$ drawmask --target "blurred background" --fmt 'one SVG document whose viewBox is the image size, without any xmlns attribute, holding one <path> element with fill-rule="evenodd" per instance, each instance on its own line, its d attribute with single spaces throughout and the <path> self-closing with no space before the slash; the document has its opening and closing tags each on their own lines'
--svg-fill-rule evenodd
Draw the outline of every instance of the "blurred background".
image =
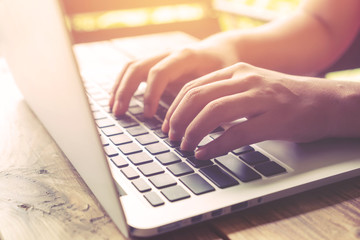
<svg viewBox="0 0 360 240">
<path fill-rule="evenodd" d="M 96 41 L 122 37 L 170 31 L 182 31 L 201 39 L 220 31 L 249 28 L 258 26 L 285 14 L 290 13 L 295 10 L 301 0 L 132 0 L 128 1 L 124 0 L 63 0 L 65 9 L 67 16 L 67 22 L 71 30 L 75 43 Z"/>
</svg>

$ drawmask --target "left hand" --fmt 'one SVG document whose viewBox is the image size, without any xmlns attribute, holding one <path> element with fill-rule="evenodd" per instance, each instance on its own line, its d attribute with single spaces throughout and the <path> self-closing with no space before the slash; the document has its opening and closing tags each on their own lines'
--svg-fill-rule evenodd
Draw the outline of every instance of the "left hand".
<svg viewBox="0 0 360 240">
<path fill-rule="evenodd" d="M 242 146 L 266 140 L 287 140 L 297 142 L 307 142 L 340 134 L 336 131 L 337 115 L 341 106 L 342 92 L 342 82 L 309 77 L 294 76 L 259 68 L 243 63 L 239 63 L 226 68 L 206 75 L 190 82 L 184 86 L 169 109 L 162 127 L 164 132 L 169 132 L 170 140 L 182 140 L 181 149 L 186 150 L 196 150 L 195 155 L 197 159 L 210 159 Z M 206 145 L 197 149 L 196 148 L 201 140 L 214 129 L 225 123 L 229 123 L 245 117 L 247 120 L 236 124 L 227 129 L 222 135 Z"/>
</svg>

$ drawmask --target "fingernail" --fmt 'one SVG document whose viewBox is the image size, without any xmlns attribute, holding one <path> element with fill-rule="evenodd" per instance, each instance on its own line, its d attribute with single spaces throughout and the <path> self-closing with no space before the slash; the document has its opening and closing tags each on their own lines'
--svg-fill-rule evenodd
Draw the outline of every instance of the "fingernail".
<svg viewBox="0 0 360 240">
<path fill-rule="evenodd" d="M 196 149 L 195 154 L 195 158 L 200 160 L 204 160 L 208 159 L 207 154 L 206 148 L 204 147 L 200 147 Z"/>
<path fill-rule="evenodd" d="M 162 131 L 166 133 L 169 131 L 169 124 L 167 119 L 165 119 L 162 125 Z"/>
<path fill-rule="evenodd" d="M 108 103 L 108 104 L 111 110 L 114 106 L 114 102 L 113 98 L 110 98 L 109 102 Z"/>
<path fill-rule="evenodd" d="M 190 143 L 192 142 L 188 142 L 190 141 L 184 138 L 181 143 L 180 149 L 183 150 L 188 150 L 190 151 L 194 149 L 195 148 L 191 145 L 194 145 Z"/>
<path fill-rule="evenodd" d="M 148 104 L 144 104 L 144 116 L 146 117 L 150 117 L 151 114 L 150 109 L 150 105 Z"/>
<path fill-rule="evenodd" d="M 121 115 L 122 107 L 122 106 L 121 102 L 117 101 L 114 103 L 113 110 L 112 108 L 113 113 L 117 116 L 117 115 Z"/>
<path fill-rule="evenodd" d="M 177 141 L 181 140 L 182 136 L 179 135 L 175 130 L 171 129 L 169 131 L 169 139 L 172 141 Z"/>
</svg>

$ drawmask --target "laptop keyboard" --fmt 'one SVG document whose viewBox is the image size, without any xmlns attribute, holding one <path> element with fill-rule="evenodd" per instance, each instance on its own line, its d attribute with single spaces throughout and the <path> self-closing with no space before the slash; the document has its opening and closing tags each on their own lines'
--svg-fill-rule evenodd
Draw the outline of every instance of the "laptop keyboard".
<svg viewBox="0 0 360 240">
<path fill-rule="evenodd" d="M 127 114 L 117 119 L 111 112 L 108 106 L 109 97 L 108 86 L 100 86 L 91 82 L 85 84 L 89 97 L 94 117 L 107 157 L 132 184 L 135 188 L 151 205 L 155 207 L 189 198 L 193 195 L 200 195 L 238 185 L 279 175 L 288 172 L 285 168 L 251 146 L 244 146 L 234 150 L 226 155 L 205 161 L 195 159 L 193 151 L 183 151 L 179 148 L 180 142 L 169 140 L 166 134 L 161 131 L 161 126 L 167 111 L 166 103 L 159 105 L 156 116 L 150 119 L 144 118 L 141 104 L 144 95 L 136 95 L 130 104 Z M 219 127 L 201 141 L 199 146 L 207 144 L 221 134 L 225 130 Z M 161 98 L 168 103 L 172 100 L 170 96 L 165 95 Z"/>
</svg>

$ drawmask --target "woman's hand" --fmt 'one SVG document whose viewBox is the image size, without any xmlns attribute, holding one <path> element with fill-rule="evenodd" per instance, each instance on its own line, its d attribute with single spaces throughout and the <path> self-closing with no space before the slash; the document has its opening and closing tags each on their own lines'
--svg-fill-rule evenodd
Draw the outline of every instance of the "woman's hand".
<svg viewBox="0 0 360 240">
<path fill-rule="evenodd" d="M 160 97 L 167 86 L 171 83 L 180 83 L 182 87 L 185 83 L 198 77 L 232 64 L 237 62 L 235 51 L 230 43 L 226 43 L 226 37 L 220 36 L 215 36 L 182 49 L 169 53 L 162 54 L 145 59 L 131 62 L 124 68 L 113 88 L 110 101 L 110 107 L 116 116 L 120 116 L 126 112 L 131 98 L 142 81 L 147 81 L 147 87 L 144 94 L 144 115 L 147 117 L 152 117 L 156 111 Z"/>
<path fill-rule="evenodd" d="M 186 150 L 194 150 L 202 139 L 221 124 L 232 122 L 236 120 L 246 118 L 247 120 L 236 123 L 228 129 L 218 138 L 206 145 L 197 149 L 194 156 L 199 159 L 207 159 L 215 157 L 242 146 L 266 140 L 287 140 L 297 142 L 306 142 L 334 136 L 360 136 L 360 97 L 359 84 L 315 78 L 294 76 L 259 68 L 244 63 L 240 63 L 209 74 L 187 83 L 180 92 L 171 106 L 163 124 L 163 131 L 168 132 L 171 140 L 182 140 L 181 149 Z"/>
</svg>

